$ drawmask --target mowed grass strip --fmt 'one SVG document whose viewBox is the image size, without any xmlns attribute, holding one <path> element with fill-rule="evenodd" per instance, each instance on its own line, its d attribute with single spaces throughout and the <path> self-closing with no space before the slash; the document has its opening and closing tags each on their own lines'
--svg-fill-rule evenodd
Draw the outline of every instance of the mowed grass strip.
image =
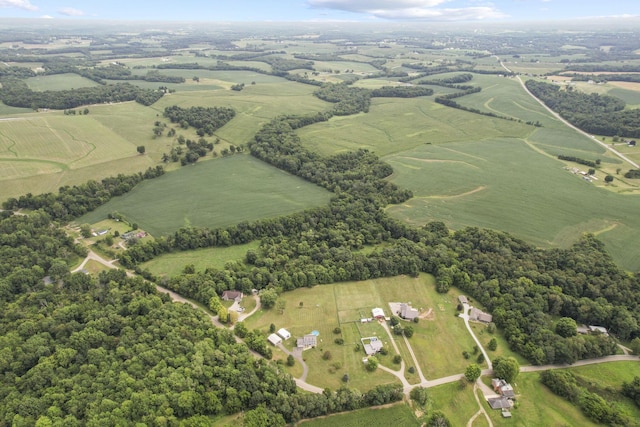
<svg viewBox="0 0 640 427">
<path fill-rule="evenodd" d="M 347 427 L 362 427 L 383 426 L 406 427 L 413 427 L 421 425 L 410 408 L 404 403 L 399 403 L 394 405 L 380 408 L 367 408 L 354 411 L 316 418 L 309 420 L 304 420 L 296 425 L 306 427 L 332 427 L 336 426 Z"/>
<path fill-rule="evenodd" d="M 227 247 L 221 247 L 207 248 L 190 251 L 184 251 L 162 255 L 141 265 L 141 269 L 148 269 L 154 274 L 160 276 L 175 276 L 181 273 L 186 265 L 193 265 L 199 271 L 211 267 L 220 269 L 224 268 L 225 263 L 232 260 L 237 261 L 242 261 L 248 250 L 256 250 L 260 244 L 257 240 L 246 244 Z"/>
<path fill-rule="evenodd" d="M 99 84 L 89 79 L 73 73 L 67 73 L 63 74 L 59 74 L 33 77 L 26 79 L 26 83 L 31 90 L 38 91 L 52 91 L 76 89 L 78 88 L 99 86 Z"/>
<path fill-rule="evenodd" d="M 78 220 L 79 223 L 94 223 L 107 217 L 109 213 L 116 211 L 124 215 L 130 222 L 134 222 L 154 236 L 168 235 L 182 226 L 189 225 L 215 228 L 253 220 L 288 214 L 328 203 L 331 194 L 323 189 L 273 167 L 248 155 L 237 155 L 231 157 L 203 162 L 185 167 L 156 179 L 143 182 L 131 192 L 113 199 L 93 212 Z"/>
</svg>

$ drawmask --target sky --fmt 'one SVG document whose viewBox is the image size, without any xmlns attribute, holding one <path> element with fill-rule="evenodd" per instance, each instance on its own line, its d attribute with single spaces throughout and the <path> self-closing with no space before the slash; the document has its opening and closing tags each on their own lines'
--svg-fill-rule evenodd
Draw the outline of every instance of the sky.
<svg viewBox="0 0 640 427">
<path fill-rule="evenodd" d="M 364 22 L 441 21 L 483 21 L 490 22 L 541 21 L 599 17 L 640 17 L 640 0 L 445 0 L 175 0 L 0 0 L 0 18 L 32 18 L 53 19 L 100 20 L 220 21 L 360 21 Z"/>
</svg>

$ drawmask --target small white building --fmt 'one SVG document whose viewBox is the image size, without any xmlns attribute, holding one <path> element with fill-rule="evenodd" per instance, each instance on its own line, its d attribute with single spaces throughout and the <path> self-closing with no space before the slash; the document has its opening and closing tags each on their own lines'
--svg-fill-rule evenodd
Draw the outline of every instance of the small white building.
<svg viewBox="0 0 640 427">
<path fill-rule="evenodd" d="M 382 318 L 383 319 L 386 317 L 382 308 L 373 308 L 372 311 L 372 317 L 378 319 Z"/>
<path fill-rule="evenodd" d="M 277 335 L 278 335 L 284 340 L 291 338 L 291 333 L 285 329 L 283 328 L 282 328 L 277 331 Z"/>
<path fill-rule="evenodd" d="M 276 334 L 274 333 L 273 333 L 269 335 L 267 339 L 271 344 L 275 346 L 281 343 L 282 342 L 282 338 Z"/>
</svg>

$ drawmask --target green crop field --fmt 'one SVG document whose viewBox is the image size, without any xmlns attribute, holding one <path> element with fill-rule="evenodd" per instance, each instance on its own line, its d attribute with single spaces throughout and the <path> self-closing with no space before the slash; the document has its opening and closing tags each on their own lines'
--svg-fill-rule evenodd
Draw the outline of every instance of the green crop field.
<svg viewBox="0 0 640 427">
<path fill-rule="evenodd" d="M 237 245 L 224 248 L 220 247 L 208 248 L 190 251 L 184 251 L 161 255 L 148 262 L 141 264 L 142 270 L 147 269 L 157 276 L 167 276 L 171 277 L 181 273 L 185 265 L 194 265 L 197 271 L 203 270 L 209 267 L 223 269 L 225 264 L 231 260 L 243 260 L 248 250 L 257 249 L 259 245 L 258 240 L 247 244 Z"/>
<path fill-rule="evenodd" d="M 28 87 L 34 91 L 57 90 L 68 90 L 76 88 L 98 86 L 98 83 L 84 77 L 71 73 L 67 73 L 63 74 L 58 74 L 32 77 L 26 80 Z"/>
<path fill-rule="evenodd" d="M 389 336 L 377 322 L 361 324 L 359 318 L 371 316 L 371 308 L 380 307 L 389 315 L 389 302 L 411 302 L 413 306 L 430 315 L 418 323 L 411 323 L 416 333 L 409 340 L 424 374 L 428 380 L 463 372 L 469 362 L 461 356 L 464 350 L 471 351 L 474 344 L 462 320 L 454 318 L 456 305 L 454 301 L 457 296 L 453 291 L 446 295 L 436 294 L 432 275 L 422 275 L 417 278 L 397 277 L 303 288 L 282 294 L 279 298 L 285 301 L 286 307 L 282 315 L 275 310 L 262 310 L 246 320 L 248 328 L 257 328 L 267 331 L 271 323 L 288 329 L 295 338 L 318 329 L 322 341 L 317 349 L 307 350 L 304 354 L 310 369 L 307 379 L 311 384 L 335 389 L 341 385 L 340 379 L 344 373 L 349 373 L 351 386 L 359 387 L 370 386 L 395 380 L 388 374 L 379 370 L 375 375 L 366 372 L 362 366 L 363 351 L 354 352 L 354 346 L 362 337 L 379 336 L 389 350 L 389 356 L 381 356 L 381 363 L 393 369 L 398 369 L 390 360 L 395 353 L 389 341 Z M 333 354 L 333 361 L 341 362 L 342 368 L 330 374 L 331 362 L 323 361 L 320 355 L 327 350 Z M 341 327 L 345 344 L 341 346 L 332 342 L 336 337 L 332 331 L 337 326 Z M 403 339 L 394 337 L 400 346 L 402 356 L 408 367 L 414 364 L 403 347 Z M 285 344 L 292 347 L 293 342 Z"/>
<path fill-rule="evenodd" d="M 107 217 L 109 213 L 116 211 L 122 214 L 131 222 L 135 222 L 154 236 L 166 235 L 185 225 L 217 227 L 287 214 L 328 203 L 330 193 L 301 179 L 281 171 L 248 155 L 237 155 L 232 157 L 202 162 L 173 172 L 156 179 L 144 182 L 129 193 L 113 199 L 93 212 L 79 219 L 78 223 L 94 223 Z"/>
<path fill-rule="evenodd" d="M 497 139 L 478 143 L 455 143 L 439 146 L 425 146 L 386 158 L 395 170 L 393 182 L 414 192 L 415 197 L 402 205 L 390 206 L 388 211 L 396 217 L 417 225 L 433 220 L 442 220 L 454 230 L 471 225 L 503 230 L 541 246 L 553 246 L 566 247 L 585 232 L 595 232 L 607 244 L 607 248 L 620 264 L 630 270 L 639 269 L 640 263 L 628 248 L 635 248 L 640 237 L 640 222 L 636 214 L 638 203 L 637 196 L 617 194 L 584 181 L 581 177 L 563 169 L 562 162 L 537 154 L 522 141 L 514 139 Z"/>
<path fill-rule="evenodd" d="M 409 406 L 403 403 L 399 403 L 390 407 L 378 408 L 369 408 L 317 418 L 296 424 L 303 427 L 330 427 L 334 426 L 349 427 L 364 427 L 381 426 L 410 427 L 421 426 Z"/>
<path fill-rule="evenodd" d="M 327 154 L 364 148 L 374 152 L 380 156 L 397 153 L 427 144 L 439 144 L 457 141 L 480 140 L 507 134 L 524 138 L 532 132 L 531 127 L 523 124 L 462 112 L 434 103 L 431 96 L 409 99 L 385 98 L 374 98 L 369 113 L 343 117 L 335 117 L 326 122 L 316 124 L 302 128 L 299 132 L 304 145 L 312 150 Z"/>
</svg>

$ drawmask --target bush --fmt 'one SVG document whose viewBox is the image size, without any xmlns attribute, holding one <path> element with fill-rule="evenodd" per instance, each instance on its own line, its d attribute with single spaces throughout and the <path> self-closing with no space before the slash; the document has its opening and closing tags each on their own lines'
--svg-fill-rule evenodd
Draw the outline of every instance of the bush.
<svg viewBox="0 0 640 427">
<path fill-rule="evenodd" d="M 341 332 L 341 328 L 339 327 L 337 327 L 333 329 L 333 333 L 336 334 L 340 334 Z"/>
<path fill-rule="evenodd" d="M 489 341 L 488 345 L 488 349 L 492 351 L 495 351 L 497 348 L 497 340 L 494 338 L 493 338 Z"/>
<path fill-rule="evenodd" d="M 330 351 L 325 351 L 322 356 L 322 359 L 325 360 L 330 360 L 332 359 L 332 355 Z"/>
<path fill-rule="evenodd" d="M 335 343 L 339 345 L 343 345 L 344 343 L 344 339 L 342 338 L 336 338 L 334 341 Z"/>
<path fill-rule="evenodd" d="M 399 355 L 395 355 L 393 358 L 393 363 L 396 364 L 400 364 L 402 361 L 402 357 Z"/>
<path fill-rule="evenodd" d="M 408 372 L 411 374 L 414 374 L 415 372 L 415 367 L 412 366 L 408 368 Z"/>
<path fill-rule="evenodd" d="M 388 355 L 388 350 L 384 347 L 380 349 L 380 354 L 385 356 Z"/>
<path fill-rule="evenodd" d="M 470 355 L 468 351 L 463 351 L 462 354 L 465 359 L 469 359 L 470 357 Z"/>
<path fill-rule="evenodd" d="M 295 362 L 293 355 L 288 355 L 287 360 L 287 366 L 294 366 Z"/>
</svg>

